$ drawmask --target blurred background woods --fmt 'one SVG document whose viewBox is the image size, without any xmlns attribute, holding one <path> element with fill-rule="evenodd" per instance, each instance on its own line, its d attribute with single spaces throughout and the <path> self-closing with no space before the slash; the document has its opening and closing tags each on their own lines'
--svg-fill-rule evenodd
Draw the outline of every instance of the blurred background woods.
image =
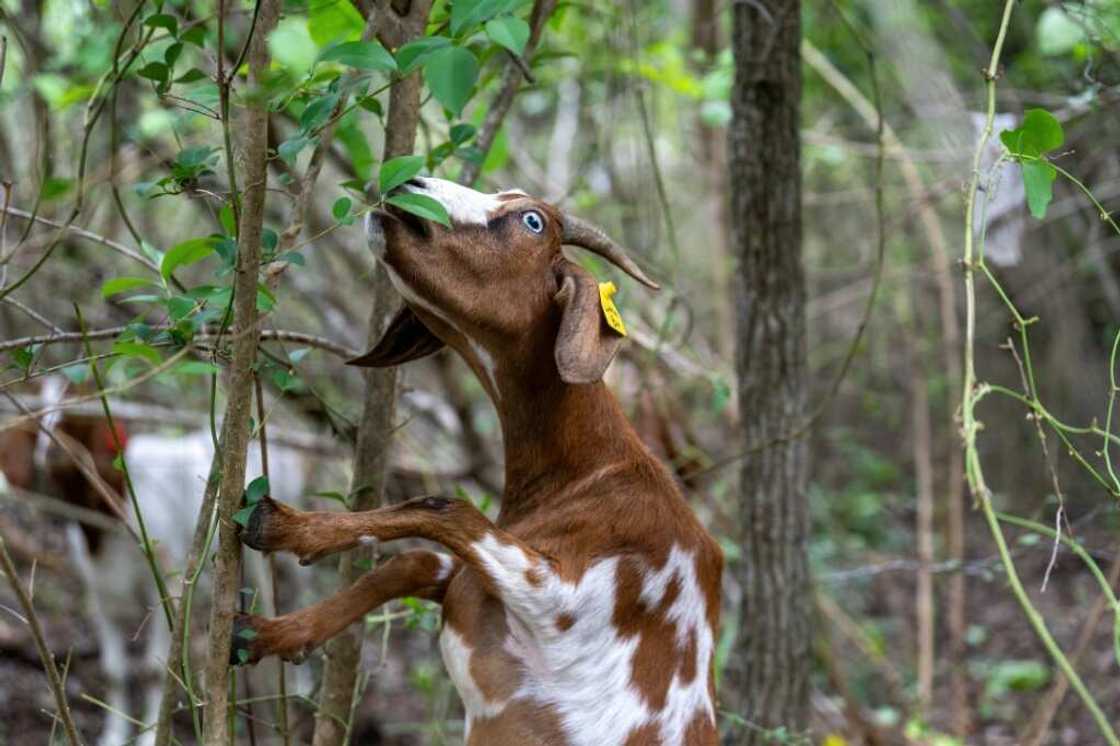
<svg viewBox="0 0 1120 746">
<path fill-rule="evenodd" d="M 717 667 L 728 743 L 1106 744 L 1016 601 L 989 531 L 965 486 L 960 433 L 965 318 L 963 197 L 985 118 L 984 77 L 1004 5 L 979 1 L 849 0 L 806 4 L 778 46 L 800 58 L 800 162 L 748 128 L 734 87 L 735 67 L 760 69 L 755 104 L 782 93 L 748 49 L 770 62 L 770 27 L 788 21 L 781 4 L 676 0 L 620 3 L 323 0 L 247 3 L 0 0 L 0 468 L 0 531 L 54 658 L 76 728 L 88 742 L 150 737 L 195 740 L 203 669 L 225 681 L 224 664 L 207 643 L 214 505 L 228 539 L 241 491 L 208 479 L 215 442 L 233 443 L 231 403 L 249 441 L 247 498 L 260 493 L 265 466 L 273 493 L 318 509 L 348 509 L 425 493 L 459 494 L 495 514 L 502 473 L 496 415 L 469 370 L 447 351 L 392 374 L 346 368 L 398 302 L 366 250 L 359 226 L 374 186 L 420 170 L 491 190 L 518 186 L 608 227 L 669 290 L 651 298 L 586 255 L 578 257 L 602 279 L 615 279 L 630 339 L 607 378 L 650 447 L 672 464 L 702 520 L 721 539 L 729 562 Z M 1003 525 L 1022 584 L 1107 718 L 1120 722 L 1120 627 L 1100 581 L 1115 588 L 1120 570 L 1116 480 L 1108 454 L 1115 337 L 1120 329 L 1120 236 L 1102 216 L 1120 205 L 1120 1 L 1024 0 L 1009 19 L 996 82 L 995 133 L 1019 127 L 1030 108 L 1050 111 L 1065 136 L 1038 152 L 1089 188 L 1098 206 L 1064 176 L 1038 211 L 1036 174 L 1000 154 L 1017 146 L 993 136 L 982 151 L 976 225 L 986 227 L 985 265 L 1006 296 L 979 282 L 973 348 L 982 388 L 976 446 L 995 509 L 1037 523 Z M 438 609 L 412 601 L 377 610 L 351 635 L 299 667 L 242 669 L 236 674 L 234 736 L 246 743 L 458 744 L 460 707 L 438 660 Z M 753 711 L 747 668 L 773 643 L 751 631 L 780 629 L 750 573 L 768 528 L 749 507 L 776 447 L 787 448 L 794 473 L 771 494 L 808 498 L 801 528 L 812 584 L 781 585 L 804 619 L 786 630 L 805 663 L 805 679 L 776 670 L 795 723 Z M 800 379 L 777 361 L 768 378 L 746 379 L 740 323 L 771 289 L 753 282 L 787 256 L 738 210 L 768 185 L 731 176 L 736 147 L 770 146 L 754 175 L 799 195 L 806 340 L 787 335 Z M 0 744 L 63 742 L 65 733 L 17 595 L 7 583 L 0 591 Z M 261 564 L 247 554 L 240 581 L 215 591 L 261 609 L 292 610 L 321 598 L 375 559 L 361 554 L 309 568 Z M 252 243 L 262 255 L 240 278 L 255 301 L 233 312 L 231 289 Z M 1058 525 L 1096 563 L 1103 578 L 1045 532 Z M 783 411 L 794 430 L 752 419 L 753 400 Z M 48 439 L 33 416 L 67 400 Z M 1027 353 L 1007 301 L 1030 323 Z M 741 250 L 744 240 L 765 253 L 756 272 Z M 260 315 L 260 344 L 236 323 Z M 768 394 L 749 380 L 801 386 Z M 200 577 L 194 604 L 179 586 Z"/>
</svg>

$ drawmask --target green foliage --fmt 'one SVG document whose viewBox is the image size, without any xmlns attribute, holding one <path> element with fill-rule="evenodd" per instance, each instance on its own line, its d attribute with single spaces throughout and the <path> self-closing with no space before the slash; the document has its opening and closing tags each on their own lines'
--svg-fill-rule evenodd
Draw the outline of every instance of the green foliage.
<svg viewBox="0 0 1120 746">
<path fill-rule="evenodd" d="M 399 156 L 383 163 L 379 174 L 379 194 L 386 195 L 420 173 L 424 166 L 425 160 L 422 156 Z"/>
<path fill-rule="evenodd" d="M 450 228 L 450 218 L 442 204 L 434 199 L 425 195 L 412 193 L 399 193 L 386 198 L 386 202 L 415 215 L 441 224 Z"/>
<path fill-rule="evenodd" d="M 478 60 L 470 50 L 462 47 L 448 46 L 433 52 L 425 62 L 423 70 L 424 80 L 435 98 L 451 113 L 458 115 L 470 98 L 479 73 Z"/>
<path fill-rule="evenodd" d="M 1052 186 L 1057 174 L 1056 168 L 1045 160 L 1047 154 L 1062 146 L 1064 139 L 1064 133 L 1060 122 L 1050 113 L 1042 109 L 1031 109 L 1026 112 L 1021 126 L 1000 133 L 1000 138 L 1009 155 L 1020 163 L 1029 207 L 1032 215 L 1039 219 L 1044 219 L 1047 207 L 1052 199 Z"/>
<path fill-rule="evenodd" d="M 397 71 L 397 63 L 393 56 L 386 51 L 378 41 L 348 42 L 336 45 L 325 51 L 319 58 L 321 62 L 337 62 L 357 69 L 374 71 L 389 72 Z"/>
</svg>

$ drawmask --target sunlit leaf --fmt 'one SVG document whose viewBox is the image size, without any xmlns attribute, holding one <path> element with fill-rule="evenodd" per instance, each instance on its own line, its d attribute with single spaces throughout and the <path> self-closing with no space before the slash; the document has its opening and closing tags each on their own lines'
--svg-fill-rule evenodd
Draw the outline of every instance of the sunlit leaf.
<svg viewBox="0 0 1120 746">
<path fill-rule="evenodd" d="M 1013 156 L 1038 157 L 1060 147 L 1064 141 L 1064 133 L 1061 123 L 1046 110 L 1035 108 L 1026 111 L 1022 124 L 1017 128 L 1000 132 L 1000 140 Z"/>
<path fill-rule="evenodd" d="M 502 16 L 488 21 L 485 25 L 486 34 L 493 42 L 507 49 L 514 54 L 521 55 L 530 36 L 530 27 L 524 20 L 511 16 Z"/>
<path fill-rule="evenodd" d="M 397 63 L 393 56 L 376 40 L 360 42 L 348 42 L 337 45 L 327 50 L 319 59 L 323 62 L 337 62 L 357 69 L 387 72 L 394 72 L 397 68 Z"/>
<path fill-rule="evenodd" d="M 166 282 L 171 275 L 178 267 L 195 263 L 214 253 L 216 241 L 214 237 L 192 239 L 182 242 L 169 250 L 162 260 L 160 267 L 161 274 Z"/>
<path fill-rule="evenodd" d="M 1052 165 L 1044 161 L 1024 161 L 1022 165 L 1023 180 L 1030 212 L 1036 218 L 1042 220 L 1045 216 L 1047 208 L 1053 197 L 1052 188 L 1057 172 Z"/>
<path fill-rule="evenodd" d="M 424 79 L 436 100 L 454 114 L 458 115 L 470 98 L 479 73 L 479 64 L 473 53 L 462 47 L 447 47 L 432 55 L 424 64 Z"/>
<path fill-rule="evenodd" d="M 153 280 L 141 277 L 125 276 L 110 279 L 103 283 L 100 290 L 102 298 L 108 298 L 113 295 L 143 286 L 154 285 Z"/>
<path fill-rule="evenodd" d="M 424 62 L 431 55 L 437 51 L 448 47 L 452 42 L 445 36 L 431 36 L 417 39 L 404 45 L 398 49 L 396 56 L 397 65 L 401 74 L 407 74 Z"/>
<path fill-rule="evenodd" d="M 379 192 L 384 195 L 403 184 L 420 173 L 424 165 L 424 157 L 409 155 L 393 158 L 383 163 L 379 175 Z"/>
<path fill-rule="evenodd" d="M 443 205 L 434 199 L 425 195 L 410 193 L 400 193 L 387 198 L 386 202 L 419 217 L 437 222 L 447 227 L 451 227 L 449 215 Z"/>
</svg>

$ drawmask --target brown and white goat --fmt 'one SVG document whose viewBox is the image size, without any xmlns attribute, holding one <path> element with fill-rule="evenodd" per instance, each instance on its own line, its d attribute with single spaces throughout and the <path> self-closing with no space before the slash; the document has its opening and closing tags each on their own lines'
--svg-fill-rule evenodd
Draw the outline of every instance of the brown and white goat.
<svg viewBox="0 0 1120 746">
<path fill-rule="evenodd" d="M 505 487 L 496 523 L 465 501 L 430 496 L 363 513 L 300 512 L 268 498 L 259 503 L 241 539 L 259 550 L 293 552 L 305 563 L 365 542 L 418 537 L 441 543 L 452 555 L 416 550 L 396 555 L 345 590 L 317 604 L 274 619 L 239 616 L 236 629 L 254 628 L 256 636 L 235 634 L 234 645 L 248 650 L 252 661 L 271 654 L 297 660 L 376 606 L 406 595 L 442 601 L 441 651 L 465 707 L 467 743 L 477 746 L 556 744 L 695 746 L 716 744 L 713 657 L 720 606 L 721 550 L 688 507 L 669 472 L 645 448 L 601 378 L 622 340 L 605 322 L 596 278 L 563 255 L 566 243 L 595 251 L 647 286 L 657 287 L 603 232 L 517 190 L 485 195 L 441 179 L 413 179 L 404 189 L 439 200 L 451 216 L 451 229 L 395 210 L 373 214 L 367 223 L 369 243 L 406 301 L 378 345 L 353 363 L 368 366 L 397 365 L 451 346 L 468 362 L 497 407 L 505 445 Z"/>
</svg>

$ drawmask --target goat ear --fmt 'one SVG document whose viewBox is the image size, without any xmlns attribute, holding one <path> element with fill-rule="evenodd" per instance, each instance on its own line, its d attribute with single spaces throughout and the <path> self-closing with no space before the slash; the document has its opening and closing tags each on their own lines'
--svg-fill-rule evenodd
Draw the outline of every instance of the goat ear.
<svg viewBox="0 0 1120 746">
<path fill-rule="evenodd" d="M 561 287 L 553 298 L 563 309 L 562 318 L 555 346 L 555 358 L 562 381 L 572 384 L 599 382 L 621 345 L 622 337 L 607 325 L 600 304 L 598 285 L 591 273 L 565 260 L 557 272 Z"/>
<path fill-rule="evenodd" d="M 379 368 L 395 366 L 430 355 L 438 351 L 444 346 L 444 342 L 434 335 L 406 304 L 397 313 L 376 345 L 365 354 L 347 361 L 348 365 Z"/>
</svg>

